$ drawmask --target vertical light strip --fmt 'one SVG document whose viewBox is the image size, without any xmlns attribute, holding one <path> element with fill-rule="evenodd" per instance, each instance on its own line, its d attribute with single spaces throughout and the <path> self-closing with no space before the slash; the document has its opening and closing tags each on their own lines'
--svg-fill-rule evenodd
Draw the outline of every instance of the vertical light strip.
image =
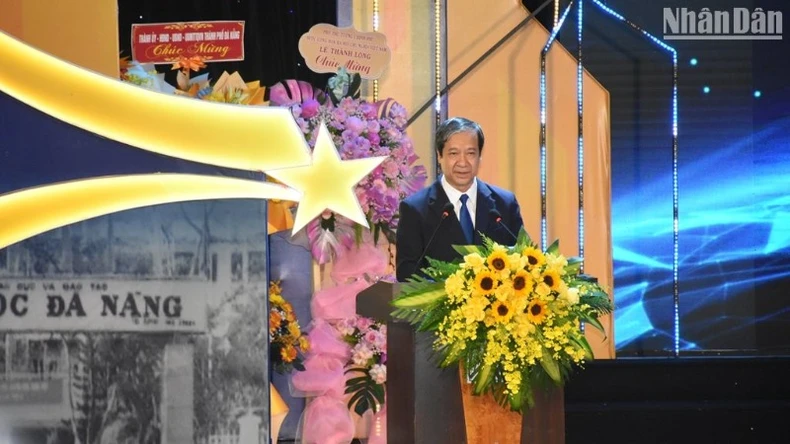
<svg viewBox="0 0 790 444">
<path fill-rule="evenodd" d="M 554 0 L 554 13 L 553 28 L 556 28 L 558 24 L 559 16 L 560 4 L 560 0 Z"/>
<path fill-rule="evenodd" d="M 579 0 L 577 12 L 577 102 L 578 124 L 577 164 L 578 172 L 578 233 L 579 257 L 584 258 L 585 254 L 585 245 L 584 196 L 584 158 L 585 152 L 584 148 L 583 125 L 583 63 L 582 40 L 583 16 L 583 0 Z M 584 262 L 581 263 L 581 271 L 584 272 Z"/>
<path fill-rule="evenodd" d="M 373 0 L 373 31 L 376 32 L 379 30 L 379 0 Z M 379 91 L 379 87 L 378 80 L 374 78 L 373 85 L 373 100 L 374 102 L 378 101 Z"/>
<path fill-rule="evenodd" d="M 573 0 L 572 0 L 564 12 L 557 26 L 553 30 L 541 53 L 540 82 L 540 139 L 539 143 L 540 149 L 540 181 L 541 203 L 541 231 L 540 236 L 541 242 L 540 246 L 543 250 L 548 247 L 547 242 L 547 156 L 546 144 L 547 142 L 546 125 L 547 116 L 546 77 L 546 60 L 547 54 L 566 18 L 573 5 Z"/>
<path fill-rule="evenodd" d="M 442 99 L 441 95 L 442 69 L 441 57 L 442 45 L 441 16 L 442 5 L 441 4 L 441 0 L 434 0 L 434 31 L 435 41 L 434 60 L 435 64 L 434 68 L 435 78 L 435 101 L 434 105 L 436 114 L 437 124 L 441 122 L 441 105 Z"/>
<path fill-rule="evenodd" d="M 441 0 L 434 0 L 434 91 L 435 89 L 434 102 L 434 135 L 442 123 L 444 114 L 442 111 L 442 81 L 443 67 L 442 44 L 443 39 L 442 26 L 442 18 L 443 6 Z M 434 170 L 437 178 L 441 171 L 437 154 L 434 148 Z"/>
<path fill-rule="evenodd" d="M 672 96 L 672 169 L 673 215 L 673 262 L 672 266 L 673 274 L 674 331 L 674 355 L 679 357 L 680 347 L 679 292 L 679 278 L 678 274 L 679 260 L 679 200 L 678 177 L 678 72 L 677 51 L 673 48 L 605 5 L 598 0 L 591 1 L 607 13 L 623 22 L 665 50 L 671 53 L 673 62 Z"/>
<path fill-rule="evenodd" d="M 678 64 L 677 53 L 673 51 L 673 116 L 672 131 L 673 135 L 672 139 L 673 147 L 672 159 L 673 165 L 673 294 L 675 322 L 674 353 L 676 357 L 679 356 L 680 341 L 679 298 L 679 201 L 678 174 Z"/>
</svg>

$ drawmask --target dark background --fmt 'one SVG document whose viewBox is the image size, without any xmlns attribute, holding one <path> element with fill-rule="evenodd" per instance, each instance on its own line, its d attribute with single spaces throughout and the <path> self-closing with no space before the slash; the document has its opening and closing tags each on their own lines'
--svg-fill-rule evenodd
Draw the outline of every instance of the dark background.
<svg viewBox="0 0 790 444">
<path fill-rule="evenodd" d="M 618 356 L 673 354 L 676 340 L 680 354 L 788 354 L 790 348 L 790 200 L 786 197 L 790 186 L 790 122 L 787 109 L 790 102 L 789 62 L 790 46 L 787 41 L 664 41 L 678 51 L 679 145 L 678 174 L 679 212 L 679 297 L 677 325 L 672 290 L 672 154 L 671 135 L 672 61 L 671 54 L 607 13 L 590 0 L 584 0 L 583 65 L 610 92 L 612 123 L 612 217 L 615 267 L 616 337 Z M 630 0 L 610 0 L 603 3 L 663 41 L 663 8 L 727 10 L 737 7 L 790 12 L 787 2 L 776 0 L 664 0 L 649 2 Z M 574 7 L 557 38 L 575 55 L 577 50 L 577 13 Z M 541 22 L 551 29 L 553 6 L 538 15 Z M 542 1 L 524 0 L 526 7 L 535 9 Z M 569 2 L 561 1 L 563 11 Z"/>
</svg>

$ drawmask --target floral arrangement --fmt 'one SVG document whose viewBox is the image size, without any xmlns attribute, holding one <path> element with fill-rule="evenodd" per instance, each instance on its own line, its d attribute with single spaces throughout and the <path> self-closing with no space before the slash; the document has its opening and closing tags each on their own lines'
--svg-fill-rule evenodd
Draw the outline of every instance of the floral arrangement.
<svg viewBox="0 0 790 444">
<path fill-rule="evenodd" d="M 279 282 L 271 282 L 269 288 L 269 327 L 270 359 L 275 370 L 279 373 L 288 373 L 295 369 L 303 372 L 303 354 L 309 350 L 310 344 L 307 336 L 303 335 L 291 304 L 283 298 Z"/>
<path fill-rule="evenodd" d="M 349 409 L 353 409 L 357 414 L 362 415 L 368 410 L 379 411 L 385 402 L 385 386 L 387 377 L 386 368 L 387 345 L 386 336 L 386 326 L 364 317 L 357 317 L 340 320 L 336 327 L 342 336 L 345 342 L 351 346 L 351 357 L 347 364 L 345 373 L 353 373 L 352 377 L 347 379 L 345 393 L 351 395 L 348 404 Z"/>
<path fill-rule="evenodd" d="M 264 97 L 266 88 L 261 86 L 259 81 L 245 82 L 238 72 L 230 73 L 224 72 L 217 80 L 212 83 L 206 74 L 191 78 L 191 72 L 196 72 L 206 67 L 204 60 L 200 56 L 181 57 L 173 61 L 171 70 L 178 70 L 175 87 L 165 82 L 163 73 L 159 73 L 152 64 L 143 65 L 135 61 L 131 61 L 126 57 L 120 59 L 120 80 L 131 83 L 145 88 L 169 94 L 181 95 L 214 102 L 248 105 L 264 105 Z"/>
<path fill-rule="evenodd" d="M 330 79 L 327 92 L 316 89 L 306 82 L 290 80 L 273 86 L 270 91 L 270 104 L 289 107 L 310 146 L 314 146 L 321 121 L 325 122 L 342 159 L 355 159 L 386 155 L 386 160 L 369 175 L 358 184 L 355 191 L 373 233 L 374 242 L 378 242 L 382 233 L 393 243 L 398 220 L 398 209 L 400 201 L 423 187 L 427 178 L 425 167 L 414 165 L 417 159 L 411 139 L 406 135 L 407 115 L 404 107 L 391 99 L 373 103 L 358 98 L 358 80 L 341 69 L 340 73 Z M 319 263 L 324 263 L 331 259 L 328 250 L 355 238 L 359 243 L 363 227 L 327 211 L 308 231 L 315 256 Z M 321 237 L 332 236 L 329 240 Z"/>
<path fill-rule="evenodd" d="M 424 271 L 432 280 L 416 275 L 405 285 L 400 296 L 393 301 L 394 317 L 410 321 L 421 331 L 435 332 L 434 348 L 439 354 L 442 367 L 460 364 L 465 377 L 473 386 L 473 393 L 477 395 L 490 392 L 501 405 L 520 412 L 534 405 L 532 393 L 533 387 L 551 381 L 560 386 L 573 368 L 594 357 L 580 326 L 582 322 L 604 331 L 597 317 L 611 312 L 613 308 L 608 296 L 595 279 L 579 273 L 582 261 L 577 258 L 568 259 L 559 253 L 559 243 L 555 242 L 545 251 L 540 251 L 522 228 L 514 247 L 505 247 L 486 239 L 483 246 L 455 246 L 464 259 L 459 264 L 432 260 Z"/>
</svg>

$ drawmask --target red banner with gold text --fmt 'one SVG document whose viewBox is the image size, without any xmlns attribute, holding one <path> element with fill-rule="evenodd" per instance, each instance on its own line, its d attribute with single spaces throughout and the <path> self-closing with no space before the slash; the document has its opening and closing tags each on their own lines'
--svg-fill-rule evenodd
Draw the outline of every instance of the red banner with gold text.
<svg viewBox="0 0 790 444">
<path fill-rule="evenodd" d="M 208 22 L 192 22 L 141 24 L 132 24 L 132 58 L 140 63 L 149 63 L 160 64 L 171 63 L 184 57 L 189 58 L 199 56 L 204 62 L 235 61 L 244 60 L 244 21 L 212 21 Z"/>
</svg>

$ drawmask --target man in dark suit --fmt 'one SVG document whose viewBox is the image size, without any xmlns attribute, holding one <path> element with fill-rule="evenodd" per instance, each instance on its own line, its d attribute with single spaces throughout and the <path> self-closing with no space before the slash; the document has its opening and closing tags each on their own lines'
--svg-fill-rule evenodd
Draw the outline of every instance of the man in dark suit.
<svg viewBox="0 0 790 444">
<path fill-rule="evenodd" d="M 436 133 L 436 150 L 443 175 L 431 185 L 401 202 L 396 244 L 396 273 L 398 281 L 403 281 L 428 265 L 427 260 L 420 256 L 451 262 L 461 256 L 451 246 L 456 245 L 482 244 L 482 234 L 503 245 L 514 245 L 514 236 L 523 226 L 519 205 L 513 193 L 486 183 L 477 178 L 484 142 L 484 134 L 479 125 L 471 120 L 457 117 L 448 120 L 441 124 Z"/>
<path fill-rule="evenodd" d="M 396 242 L 397 279 L 402 282 L 429 265 L 424 256 L 448 262 L 461 257 L 451 246 L 456 245 L 482 244 L 482 234 L 503 245 L 514 245 L 514 237 L 523 225 L 519 206 L 513 193 L 485 183 L 477 178 L 485 137 L 479 125 L 465 118 L 452 118 L 441 124 L 436 133 L 436 148 L 443 175 L 431 185 L 401 202 Z M 414 376 L 415 416 L 416 442 L 429 442 L 435 444 L 453 444 L 466 441 L 458 368 L 442 369 L 438 367 L 433 349 L 434 334 L 419 332 L 414 335 L 415 356 L 412 370 L 405 372 Z M 404 376 L 393 374 L 390 378 L 391 383 Z M 424 419 L 431 417 L 430 424 Z"/>
</svg>

